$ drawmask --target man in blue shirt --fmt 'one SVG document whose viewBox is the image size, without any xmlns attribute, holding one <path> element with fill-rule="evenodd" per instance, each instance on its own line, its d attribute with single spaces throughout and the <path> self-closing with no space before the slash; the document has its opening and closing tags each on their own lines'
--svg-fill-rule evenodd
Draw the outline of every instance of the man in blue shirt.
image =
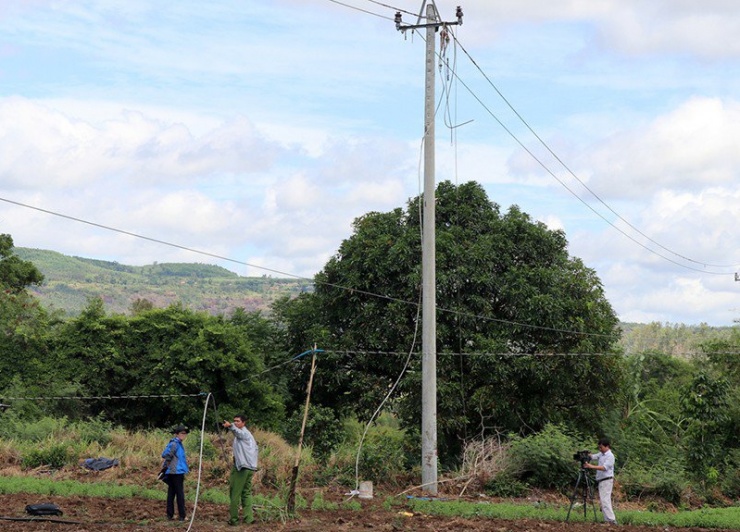
<svg viewBox="0 0 740 532">
<path fill-rule="evenodd" d="M 184 521 L 186 513 L 184 489 L 184 475 L 189 472 L 183 442 L 190 430 L 182 424 L 173 429 L 174 436 L 168 443 L 161 455 L 164 460 L 162 466 L 162 470 L 164 474 L 162 480 L 167 483 L 168 488 L 166 508 L 167 516 L 170 520 L 174 518 L 174 499 L 177 498 L 178 515 L 180 521 Z"/>
<path fill-rule="evenodd" d="M 597 461 L 597 465 L 590 463 L 585 463 L 583 467 L 596 470 L 596 481 L 598 488 L 600 503 L 605 522 L 611 524 L 617 524 L 615 515 L 612 508 L 612 502 L 611 498 L 612 494 L 614 479 L 614 471 L 615 459 L 610 447 L 610 441 L 606 438 L 602 438 L 598 442 L 599 453 L 591 455 L 591 461 Z"/>
</svg>

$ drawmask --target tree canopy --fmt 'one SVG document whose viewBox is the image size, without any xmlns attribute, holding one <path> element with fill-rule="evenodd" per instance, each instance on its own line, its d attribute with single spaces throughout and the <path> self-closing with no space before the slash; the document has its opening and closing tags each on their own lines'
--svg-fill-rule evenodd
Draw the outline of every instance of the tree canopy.
<svg viewBox="0 0 740 532">
<path fill-rule="evenodd" d="M 621 378 L 618 357 L 609 352 L 618 335 L 618 320 L 594 271 L 568 254 L 565 234 L 533 220 L 514 205 L 503 215 L 478 183 L 470 182 L 458 186 L 444 181 L 436 190 L 438 405 L 439 439 L 448 444 L 493 429 L 528 431 L 541 429 L 547 421 L 565 420 L 582 424 L 593 423 L 611 404 L 605 389 L 613 389 Z M 332 352 L 322 357 L 313 390 L 327 390 L 318 400 L 339 408 L 350 408 L 365 417 L 375 409 L 403 367 L 406 352 L 419 352 L 420 325 L 421 247 L 420 196 L 410 200 L 406 209 L 369 213 L 355 220 L 354 231 L 316 277 L 316 291 L 284 305 L 279 311 L 285 322 L 301 322 L 300 329 L 287 327 L 295 351 L 315 341 Z M 419 356 L 414 357 L 403 383 L 399 411 L 410 427 L 419 422 Z M 305 373 L 295 383 L 296 393 L 305 379 Z M 560 356 L 569 353 L 583 353 L 587 356 Z"/>
<path fill-rule="evenodd" d="M 33 263 L 22 260 L 14 254 L 12 236 L 0 233 L 0 339 L 0 389 L 7 385 L 15 375 L 36 375 L 40 361 L 46 354 L 45 334 L 49 325 L 49 316 L 34 297 L 27 292 L 27 286 L 43 283 L 43 276 Z"/>
<path fill-rule="evenodd" d="M 45 278 L 32 262 L 23 260 L 13 253 L 14 246 L 12 237 L 7 234 L 0 234 L 0 288 L 4 291 L 12 293 L 19 293 L 29 286 L 42 283 Z"/>
</svg>

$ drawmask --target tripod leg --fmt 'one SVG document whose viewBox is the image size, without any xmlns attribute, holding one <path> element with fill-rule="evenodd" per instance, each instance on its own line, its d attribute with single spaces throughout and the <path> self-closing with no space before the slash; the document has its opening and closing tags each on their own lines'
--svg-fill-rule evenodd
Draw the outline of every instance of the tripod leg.
<svg viewBox="0 0 740 532">
<path fill-rule="evenodd" d="M 573 493 L 570 499 L 570 504 L 566 519 L 566 522 L 568 522 L 577 496 L 578 488 L 582 478 L 582 472 L 579 472 L 575 485 Z"/>
<path fill-rule="evenodd" d="M 598 521 L 597 520 L 597 515 L 594 498 L 594 485 L 597 485 L 596 486 L 598 490 L 598 484 L 595 484 L 589 479 L 591 478 L 587 478 L 588 491 L 594 516 L 594 522 Z"/>
<path fill-rule="evenodd" d="M 584 473 L 584 478 L 582 498 L 583 509 L 584 519 L 584 523 L 587 519 L 588 507 L 588 499 L 590 492 L 589 493 L 590 480 L 587 474 Z"/>
</svg>

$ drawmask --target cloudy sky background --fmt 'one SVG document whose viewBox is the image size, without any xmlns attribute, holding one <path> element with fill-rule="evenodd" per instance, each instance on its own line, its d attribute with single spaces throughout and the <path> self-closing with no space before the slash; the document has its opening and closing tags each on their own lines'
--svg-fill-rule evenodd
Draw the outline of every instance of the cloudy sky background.
<svg viewBox="0 0 740 532">
<path fill-rule="evenodd" d="M 242 275 L 287 274 L 311 278 L 351 233 L 351 220 L 370 211 L 389 211 L 419 193 L 424 81 L 423 36 L 397 32 L 391 18 L 398 7 L 406 23 L 414 23 L 422 0 L 347 0 L 197 1 L 27 0 L 0 4 L 0 199 L 0 232 L 12 234 L 16 245 L 138 265 L 171 261 L 217 263 Z M 572 253 L 597 271 L 622 321 L 730 325 L 740 316 L 740 285 L 733 276 L 740 268 L 740 39 L 740 13 L 735 0 L 550 0 L 470 0 L 462 4 L 465 16 L 445 54 L 446 64 L 437 74 L 437 95 L 442 97 L 437 124 L 437 180 L 479 181 L 503 211 L 515 203 L 535 219 L 566 232 Z M 247 263 L 227 262 L 44 213 L 9 202 L 21 203 Z M 436 1 L 443 20 L 454 21 L 456 2 Z"/>
</svg>

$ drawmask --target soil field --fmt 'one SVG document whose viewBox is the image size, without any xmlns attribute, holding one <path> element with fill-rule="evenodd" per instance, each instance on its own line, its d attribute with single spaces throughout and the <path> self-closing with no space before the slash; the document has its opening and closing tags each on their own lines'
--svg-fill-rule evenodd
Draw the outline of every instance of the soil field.
<svg viewBox="0 0 740 532">
<path fill-rule="evenodd" d="M 567 523 L 526 519 L 517 521 L 429 516 L 409 512 L 402 508 L 386 509 L 379 499 L 358 501 L 363 505 L 361 510 L 314 511 L 302 510 L 298 519 L 233 527 L 226 524 L 228 511 L 227 506 L 199 502 L 190 531 L 210 531 L 243 530 L 267 532 L 292 531 L 300 532 L 353 531 L 452 531 L 456 530 L 506 532 L 579 532 L 617 529 L 623 532 L 663 532 L 670 530 L 663 527 L 629 526 L 615 527 L 600 523 Z M 16 532 L 39 531 L 71 532 L 84 531 L 149 531 L 153 532 L 187 530 L 190 525 L 190 518 L 184 522 L 167 521 L 164 515 L 164 502 L 145 499 L 117 499 L 43 496 L 20 494 L 0 495 L 0 531 Z M 25 512 L 25 505 L 52 501 L 63 510 L 64 516 L 43 519 L 57 519 L 65 524 L 39 520 L 35 521 L 12 520 L 30 518 Z M 718 529 L 683 528 L 671 530 L 677 532 L 723 532 Z"/>
</svg>

